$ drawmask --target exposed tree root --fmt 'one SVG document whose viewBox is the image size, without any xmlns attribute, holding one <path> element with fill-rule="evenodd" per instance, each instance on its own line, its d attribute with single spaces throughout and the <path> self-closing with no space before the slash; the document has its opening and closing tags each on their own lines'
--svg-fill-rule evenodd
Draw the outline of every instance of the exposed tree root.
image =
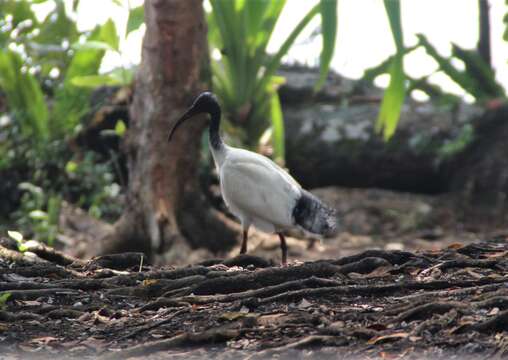
<svg viewBox="0 0 508 360">
<path fill-rule="evenodd" d="M 210 343 L 220 343 L 234 338 L 240 335 L 240 331 L 232 329 L 213 329 L 198 333 L 184 333 L 165 340 L 150 342 L 146 344 L 139 345 L 105 355 L 106 356 L 101 357 L 102 360 L 125 359 L 138 356 L 145 356 L 155 352 L 169 350 L 169 349 L 185 345 L 198 345 Z"/>
<path fill-rule="evenodd" d="M 161 352 L 168 356 L 183 349 L 211 347 L 220 353 L 224 349 L 238 349 L 239 357 L 266 358 L 282 352 L 290 355 L 302 347 L 312 352 L 322 348 L 337 347 L 338 351 L 356 348 L 354 354 L 377 356 L 381 344 L 391 351 L 407 351 L 411 348 L 444 347 L 468 350 L 467 343 L 477 339 L 500 352 L 503 346 L 495 335 L 506 330 L 508 302 L 507 276 L 505 269 L 508 244 L 496 245 L 493 259 L 490 245 L 470 247 L 466 255 L 452 249 L 428 254 L 414 254 L 403 252 L 368 251 L 353 257 L 304 263 L 287 267 L 267 267 L 265 260 L 249 256 L 239 256 L 228 261 L 216 260 L 182 268 L 156 268 L 145 264 L 139 266 L 140 254 L 111 255 L 82 264 L 74 261 L 65 266 L 44 260 L 31 262 L 22 254 L 7 248 L 7 257 L 0 257 L 0 296 L 9 294 L 0 313 L 0 349 L 4 334 L 12 334 L 10 342 L 21 343 L 25 333 L 40 335 L 35 342 L 55 340 L 46 333 L 61 333 L 60 338 L 76 342 L 76 354 L 97 355 L 103 348 L 90 350 L 100 339 L 107 348 L 103 358 L 127 358 Z M 59 263 L 64 260 L 43 255 Z"/>
</svg>

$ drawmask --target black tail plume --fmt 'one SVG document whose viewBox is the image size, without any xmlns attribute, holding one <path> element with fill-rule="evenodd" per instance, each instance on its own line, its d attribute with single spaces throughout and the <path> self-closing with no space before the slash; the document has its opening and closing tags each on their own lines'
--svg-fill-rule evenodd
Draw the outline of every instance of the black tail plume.
<svg viewBox="0 0 508 360">
<path fill-rule="evenodd" d="M 302 189 L 301 197 L 298 200 L 293 210 L 293 216 L 295 223 L 310 232 L 327 236 L 337 232 L 337 222 L 336 211 L 326 205 L 313 195 L 307 191 Z"/>
</svg>

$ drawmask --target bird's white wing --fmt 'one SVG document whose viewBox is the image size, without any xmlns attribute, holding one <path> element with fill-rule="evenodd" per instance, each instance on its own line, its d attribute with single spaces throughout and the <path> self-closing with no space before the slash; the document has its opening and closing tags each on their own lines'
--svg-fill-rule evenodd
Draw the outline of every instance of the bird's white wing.
<svg viewBox="0 0 508 360">
<path fill-rule="evenodd" d="M 236 148 L 226 159 L 220 171 L 222 193 L 225 201 L 232 211 L 244 221 L 250 222 L 265 231 L 275 231 L 262 224 L 272 224 L 274 229 L 281 229 L 293 226 L 292 212 L 300 193 L 300 186 L 292 177 L 270 160 L 260 155 Z"/>
</svg>

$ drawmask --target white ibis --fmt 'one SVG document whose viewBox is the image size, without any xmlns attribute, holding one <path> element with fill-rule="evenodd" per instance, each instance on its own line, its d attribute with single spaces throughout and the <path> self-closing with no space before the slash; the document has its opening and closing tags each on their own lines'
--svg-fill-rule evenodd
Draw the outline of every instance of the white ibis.
<svg viewBox="0 0 508 360">
<path fill-rule="evenodd" d="M 192 105 L 175 124 L 171 130 L 168 138 L 169 142 L 177 128 L 186 120 L 198 114 L 204 113 L 210 115 L 209 138 L 211 152 L 220 177 L 220 186 L 223 199 L 230 210 L 241 222 L 243 230 L 243 238 L 240 254 L 246 253 L 249 226 L 253 225 L 261 231 L 278 234 L 281 242 L 282 256 L 282 264 L 287 266 L 287 245 L 282 231 L 296 227 L 300 227 L 312 233 L 326 235 L 331 233 L 335 230 L 336 224 L 335 211 L 325 205 L 317 198 L 302 188 L 289 174 L 268 158 L 256 153 L 226 145 L 221 138 L 219 131 L 221 116 L 221 109 L 215 96 L 210 92 L 203 92 L 197 97 Z"/>
</svg>

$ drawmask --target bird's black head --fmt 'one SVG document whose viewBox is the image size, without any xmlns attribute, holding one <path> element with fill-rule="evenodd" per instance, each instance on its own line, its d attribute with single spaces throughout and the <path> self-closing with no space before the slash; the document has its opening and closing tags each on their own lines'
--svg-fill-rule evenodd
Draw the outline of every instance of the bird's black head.
<svg viewBox="0 0 508 360">
<path fill-rule="evenodd" d="M 207 91 L 202 93 L 196 98 L 191 106 L 181 117 L 175 124 L 171 130 L 167 140 L 170 141 L 174 133 L 179 126 L 186 120 L 196 115 L 203 113 L 209 114 L 212 118 L 216 117 L 220 118 L 220 107 L 216 97 L 213 93 Z"/>
</svg>

